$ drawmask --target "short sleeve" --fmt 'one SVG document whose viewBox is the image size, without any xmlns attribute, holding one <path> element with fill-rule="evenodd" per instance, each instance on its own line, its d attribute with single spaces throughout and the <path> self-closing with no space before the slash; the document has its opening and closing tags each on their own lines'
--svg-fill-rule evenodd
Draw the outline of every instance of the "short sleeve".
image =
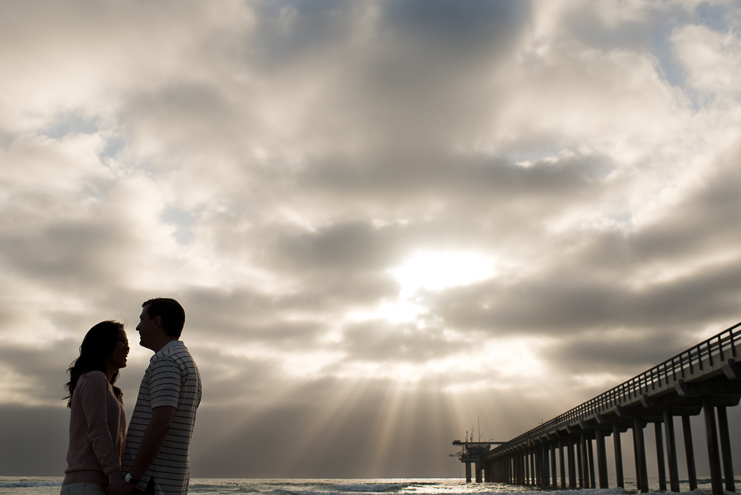
<svg viewBox="0 0 741 495">
<path fill-rule="evenodd" d="M 181 376 L 180 369 L 175 362 L 166 358 L 161 358 L 151 363 L 149 379 L 150 381 L 150 403 L 152 409 L 157 407 L 166 406 L 177 407 L 180 393 L 181 381 Z"/>
</svg>

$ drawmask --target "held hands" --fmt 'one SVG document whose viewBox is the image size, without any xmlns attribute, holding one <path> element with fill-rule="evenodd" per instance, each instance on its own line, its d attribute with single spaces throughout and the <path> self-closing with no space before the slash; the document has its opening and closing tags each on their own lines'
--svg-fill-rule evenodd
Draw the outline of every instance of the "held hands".
<svg viewBox="0 0 741 495">
<path fill-rule="evenodd" d="M 126 482 L 122 479 L 119 479 L 114 482 L 109 484 L 106 490 L 107 495 L 128 495 L 137 487 L 134 485 Z"/>
</svg>

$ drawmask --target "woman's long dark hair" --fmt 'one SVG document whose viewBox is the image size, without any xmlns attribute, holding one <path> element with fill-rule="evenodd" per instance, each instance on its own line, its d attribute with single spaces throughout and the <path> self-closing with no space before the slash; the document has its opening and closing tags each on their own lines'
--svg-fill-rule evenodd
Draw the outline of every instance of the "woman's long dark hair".
<svg viewBox="0 0 741 495">
<path fill-rule="evenodd" d="M 67 407 L 71 407 L 72 397 L 79 378 L 82 374 L 91 371 L 99 371 L 106 372 L 105 362 L 113 352 L 119 339 L 119 333 L 124 327 L 122 323 L 114 321 L 104 321 L 92 327 L 87 333 L 80 347 L 80 355 L 70 366 L 67 371 L 70 375 L 70 381 L 64 385 L 70 394 L 63 398 L 68 400 Z M 111 378 L 111 384 L 115 383 L 119 375 L 118 369 Z M 121 390 L 114 385 L 113 389 L 116 396 L 122 396 Z"/>
</svg>

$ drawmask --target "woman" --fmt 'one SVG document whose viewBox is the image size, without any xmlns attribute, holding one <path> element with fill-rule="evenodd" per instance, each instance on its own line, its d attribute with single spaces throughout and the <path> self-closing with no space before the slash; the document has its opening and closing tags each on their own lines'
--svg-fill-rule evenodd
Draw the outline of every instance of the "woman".
<svg viewBox="0 0 741 495">
<path fill-rule="evenodd" d="M 67 406 L 71 409 L 69 446 L 67 456 L 67 465 L 60 495 L 105 495 L 105 489 L 108 484 L 120 479 L 120 469 L 126 431 L 126 421 L 121 390 L 113 385 L 118 377 L 120 369 L 126 366 L 129 349 L 127 337 L 122 324 L 114 321 L 104 321 L 92 327 L 86 335 L 80 347 L 80 356 L 69 366 L 70 380 L 65 386 L 69 393 Z"/>
</svg>

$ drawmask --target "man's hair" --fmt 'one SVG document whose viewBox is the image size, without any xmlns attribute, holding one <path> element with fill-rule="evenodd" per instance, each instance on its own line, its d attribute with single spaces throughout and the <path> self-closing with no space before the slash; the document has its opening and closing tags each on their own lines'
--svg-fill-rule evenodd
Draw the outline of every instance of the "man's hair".
<svg viewBox="0 0 741 495">
<path fill-rule="evenodd" d="M 185 313 L 183 308 L 176 300 L 169 298 L 154 298 L 145 301 L 142 305 L 150 319 L 154 319 L 157 315 L 161 318 L 163 327 L 167 335 L 172 337 L 179 338 L 185 323 Z"/>
</svg>

